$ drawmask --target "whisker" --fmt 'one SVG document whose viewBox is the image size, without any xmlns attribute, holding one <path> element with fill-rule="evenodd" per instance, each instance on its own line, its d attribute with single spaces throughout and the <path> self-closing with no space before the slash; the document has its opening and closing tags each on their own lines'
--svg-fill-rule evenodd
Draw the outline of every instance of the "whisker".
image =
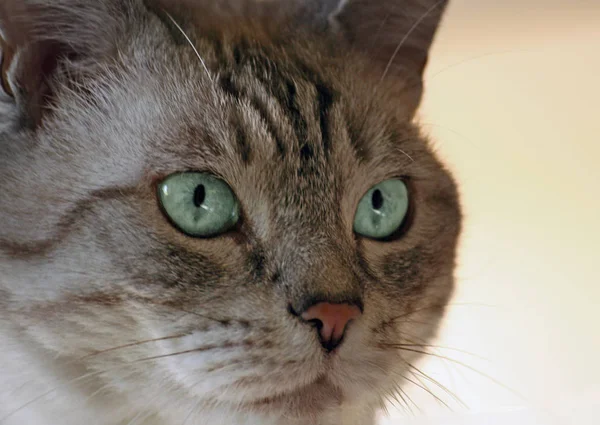
<svg viewBox="0 0 600 425">
<path fill-rule="evenodd" d="M 59 389 L 86 379 L 94 377 L 113 370 L 125 367 L 139 362 L 148 361 L 161 358 L 161 355 L 144 359 L 140 359 L 121 365 L 98 372 L 89 373 L 69 381 L 50 390 L 38 396 L 16 410 L 3 417 L 0 418 L 0 423 L 9 418 L 23 409 Z M 185 337 L 188 334 L 180 334 L 134 342 L 110 348 L 92 353 L 76 359 L 73 359 L 64 363 L 63 366 L 66 366 L 103 354 L 154 342 L 157 342 Z M 161 305 L 181 311 L 183 313 L 190 314 L 222 324 L 227 319 L 218 319 L 171 306 Z M 106 387 L 103 387 L 95 392 L 101 392 Z M 198 350 L 189 350 L 189 352 L 198 351 L 205 351 L 197 349 Z M 170 355 L 177 355 L 179 353 L 174 353 Z M 95 393 L 89 397 L 96 396 Z M 168 354 L 162 357 L 168 357 Z M 22 385 L 28 385 L 26 383 Z"/>
<path fill-rule="evenodd" d="M 387 64 L 383 74 L 380 80 L 380 84 L 384 81 L 392 66 L 394 61 L 400 50 L 413 32 L 414 32 L 423 21 L 426 18 L 446 0 L 439 0 L 418 19 L 408 31 L 400 42 L 396 48 Z"/>
<path fill-rule="evenodd" d="M 466 408 L 468 408 L 464 402 L 455 394 L 444 386 L 417 368 L 400 356 L 402 360 L 408 367 L 413 369 L 419 372 L 424 377 L 435 384 L 442 389 L 458 402 Z M 404 375 L 398 375 L 402 378 L 408 381 L 424 390 L 428 392 L 437 399 L 439 398 L 427 387 L 415 373 L 411 369 L 410 373 L 419 381 L 421 385 L 419 385 L 409 379 Z M 441 400 L 443 404 L 451 410 L 453 410 L 442 400 Z"/>
<path fill-rule="evenodd" d="M 406 152 L 402 149 L 398 148 L 399 151 L 408 158 L 411 162 L 412 163 L 416 162 L 415 161 L 413 157 L 411 156 Z"/>
<path fill-rule="evenodd" d="M 444 308 L 444 306 L 436 303 L 437 304 L 433 304 L 419 308 L 408 311 L 400 315 L 391 318 L 390 321 L 398 320 L 412 315 L 419 312 L 437 308 Z M 498 306 L 482 303 L 449 303 L 445 305 L 448 307 L 466 306 L 477 307 L 498 308 Z"/>
<path fill-rule="evenodd" d="M 239 319 L 229 318 L 217 318 L 213 317 L 193 311 L 187 310 L 183 308 L 174 306 L 169 304 L 153 302 L 152 300 L 148 299 L 143 299 L 143 302 L 155 305 L 156 306 L 168 308 L 177 311 L 195 316 L 207 320 L 223 325 L 224 324 L 232 321 L 239 322 Z"/>
<path fill-rule="evenodd" d="M 232 320 L 230 319 L 219 319 L 215 318 L 192 311 L 189 311 L 185 309 L 178 307 L 168 306 L 184 313 L 185 313 L 198 317 L 215 322 L 216 322 L 222 325 L 226 322 L 228 322 Z"/>
<path fill-rule="evenodd" d="M 180 338 L 187 336 L 187 334 L 178 334 L 180 335 L 175 335 L 164 337 L 145 340 L 135 342 L 126 344 L 95 352 L 85 356 L 76 360 L 85 360 L 95 356 L 123 349 L 137 346 L 149 343 L 162 341 Z"/>
<path fill-rule="evenodd" d="M 439 304 L 434 304 L 426 306 L 420 308 L 411 310 L 404 313 L 400 315 L 392 317 L 389 321 L 394 321 L 411 316 L 412 315 L 419 312 L 437 308 L 442 308 L 444 307 Z"/>
<path fill-rule="evenodd" d="M 415 162 L 414 158 L 405 151 L 403 149 L 396 147 L 396 149 L 397 149 L 413 163 Z M 404 142 L 407 142 L 413 140 L 413 138 L 406 138 L 396 141 L 395 139 L 394 143 L 395 143 L 398 145 Z"/>
<path fill-rule="evenodd" d="M 481 371 L 458 360 L 446 356 L 433 353 L 422 350 L 418 350 L 410 348 L 397 347 L 399 350 L 409 352 L 430 356 L 445 360 L 457 365 L 461 366 L 487 379 L 525 401 L 527 401 L 526 397 L 515 390 L 504 384 L 495 378 Z"/>
<path fill-rule="evenodd" d="M 448 65 L 432 72 L 423 82 L 429 83 L 428 82 L 449 70 L 466 63 L 479 60 L 488 57 L 498 55 L 503 55 L 511 53 L 535 53 L 535 50 L 527 49 L 512 49 L 508 50 L 505 50 L 483 54 L 463 59 L 454 63 Z M 416 89 L 420 88 L 420 84 L 416 84 L 407 87 L 406 90 Z"/>
<path fill-rule="evenodd" d="M 394 391 L 386 398 L 392 397 L 402 408 L 407 408 L 410 413 L 414 415 L 414 412 L 406 400 L 407 399 L 414 405 L 419 412 L 422 411 L 416 403 L 412 399 L 402 388 L 399 384 L 394 389 Z M 368 362 L 370 366 L 374 367 L 385 373 L 389 373 L 389 371 L 381 366 L 373 362 Z M 404 378 L 403 374 L 397 373 L 393 373 L 401 378 Z M 398 398 L 399 396 L 404 403 L 404 407 Z"/>
<path fill-rule="evenodd" d="M 418 405 L 408 394 L 405 389 L 398 387 L 398 388 L 410 402 L 415 407 L 418 412 L 422 413 L 422 410 Z M 414 413 L 411 408 L 411 414 L 415 415 L 414 414 Z"/>
<path fill-rule="evenodd" d="M 474 140 L 466 136 L 460 132 L 456 130 L 445 125 L 436 124 L 436 123 L 423 122 L 419 122 L 420 127 L 421 126 L 436 127 L 443 129 L 456 135 L 467 141 L 469 143 L 474 147 L 478 148 L 480 146 L 476 144 Z M 463 280 L 462 278 L 461 281 Z"/>
<path fill-rule="evenodd" d="M 477 354 L 465 350 L 452 347 L 433 344 L 431 344 L 426 340 L 406 331 L 402 332 L 410 338 L 406 338 L 407 343 L 380 343 L 380 347 L 399 348 L 403 347 L 410 348 L 428 348 L 435 349 L 439 354 L 439 350 L 447 350 L 467 355 L 486 362 L 490 362 L 490 360 Z M 423 323 L 411 320 L 407 320 L 407 322 L 414 323 Z M 452 376 L 448 368 L 447 371 L 451 377 Z M 428 322 L 423 324 L 430 325 Z M 414 367 L 413 365 L 409 364 L 410 366 Z"/>
<path fill-rule="evenodd" d="M 457 372 L 459 376 L 464 379 L 465 378 L 461 370 L 457 368 L 454 364 L 444 361 L 443 360 L 442 365 L 448 374 L 452 383 L 454 383 L 454 376 L 453 371 Z M 422 338 L 409 334 L 406 332 L 404 332 L 408 335 L 413 339 L 417 340 L 421 342 L 421 344 L 427 345 L 430 343 Z M 477 358 L 480 356 L 472 354 Z M 433 348 L 437 350 L 434 346 Z M 450 366 L 454 366 L 453 368 Z"/>
<path fill-rule="evenodd" d="M 464 376 L 461 370 L 458 369 L 454 364 L 444 361 L 443 360 L 442 364 L 448 375 L 453 386 L 454 384 L 454 376 L 453 371 L 456 371 L 464 380 Z M 421 342 L 421 346 L 429 346 L 434 349 L 439 353 L 440 346 L 432 345 L 428 341 L 424 339 L 411 334 L 405 331 L 404 333 L 410 336 L 410 338 Z M 427 377 L 429 379 L 433 379 L 417 368 L 413 365 L 405 361 L 411 367 L 419 371 L 422 375 Z M 472 354 L 476 358 L 480 358 L 478 355 Z M 437 384 L 441 385 L 438 381 L 433 380 Z M 465 404 L 462 401 L 457 400 L 461 404 Z M 454 396 L 454 392 L 450 392 L 453 396 Z M 452 349 L 449 346 L 448 349 Z M 454 368 L 450 367 L 454 365 Z M 413 341 L 408 340 L 412 343 Z M 462 351 L 461 349 L 457 351 Z M 470 354 L 472 353 L 464 352 Z M 467 409 L 468 407 L 465 405 Z"/>
<path fill-rule="evenodd" d="M 227 347 L 232 347 L 233 345 L 225 344 L 220 346 L 216 345 L 212 345 L 198 348 L 194 350 L 188 350 L 180 352 L 138 359 L 106 369 L 101 371 L 91 372 L 70 380 L 49 390 L 48 390 L 4 416 L 0 418 L 0 423 L 1 423 L 27 407 L 62 388 L 64 388 L 70 385 L 116 370 L 129 367 L 141 363 L 155 360 L 194 352 L 198 352 Z"/>
<path fill-rule="evenodd" d="M 210 345 L 194 349 L 187 350 L 173 353 L 159 355 L 148 357 L 142 359 L 136 360 L 136 362 L 141 361 L 147 361 L 161 359 L 176 356 L 187 354 L 203 352 L 213 350 L 225 348 L 230 348 L 243 346 L 245 344 L 243 343 L 237 343 L 235 344 L 231 343 L 219 345 Z"/>
<path fill-rule="evenodd" d="M 427 387 L 427 384 L 422 380 L 420 376 L 415 373 L 414 371 L 410 370 L 409 373 L 422 385 L 426 387 Z"/>
<path fill-rule="evenodd" d="M 453 386 L 454 386 L 454 375 L 453 371 L 455 371 L 462 377 L 463 375 L 461 371 L 457 369 L 455 365 L 449 364 L 446 362 L 442 362 L 442 365 L 448 374 L 448 375 Z M 438 346 L 429 343 L 429 341 L 419 337 L 413 334 L 403 331 L 403 333 L 409 336 L 413 339 L 421 342 L 420 346 L 429 346 L 434 349 L 438 349 Z M 454 369 L 450 367 L 454 366 Z M 402 359 L 407 363 L 406 360 Z M 413 320 L 408 320 L 411 322 Z M 412 342 L 414 341 L 406 340 Z"/>
<path fill-rule="evenodd" d="M 111 384 L 105 384 L 99 388 L 87 397 L 85 401 L 86 403 L 88 402 L 95 397 L 99 395 L 105 390 L 111 387 Z M 134 371 L 120 376 L 120 378 L 127 378 L 136 374 L 139 371 Z"/>
<path fill-rule="evenodd" d="M 379 411 L 385 416 L 389 416 L 389 409 L 386 403 L 387 402 L 392 402 L 390 401 L 388 396 L 388 398 L 383 401 L 384 402 L 378 403 L 380 404 L 378 407 Z"/>
<path fill-rule="evenodd" d="M 394 343 L 390 344 L 390 348 L 400 348 L 404 347 L 411 348 L 429 348 L 445 350 L 452 351 L 459 353 L 468 355 L 483 361 L 490 362 L 490 360 L 478 355 L 471 352 L 456 348 L 449 347 L 445 346 L 431 344 L 405 343 L 392 344 Z"/>
<path fill-rule="evenodd" d="M 405 318 L 405 319 L 400 322 L 400 323 L 404 324 L 405 323 L 407 324 L 422 325 L 430 327 L 434 327 L 438 326 L 438 323 L 417 320 L 410 318 Z"/>
<path fill-rule="evenodd" d="M 126 367 L 132 364 L 126 364 L 111 368 L 100 371 L 88 373 L 78 377 L 70 380 L 65 383 L 55 387 L 43 393 L 4 416 L 0 418 L 0 424 L 6 420 L 27 407 L 49 395 L 58 390 L 72 384 L 83 381 L 87 379 L 95 377 L 111 371 Z"/>
<path fill-rule="evenodd" d="M 438 381 L 433 378 L 425 373 L 421 370 L 412 364 L 407 362 L 407 365 L 412 369 L 411 373 L 416 376 L 415 372 L 421 375 L 425 379 L 437 386 L 462 406 L 467 409 L 469 408 L 467 404 L 461 399 L 452 391 Z"/>
<path fill-rule="evenodd" d="M 429 394 L 434 398 L 440 403 L 444 405 L 445 407 L 451 411 L 453 411 L 453 409 L 443 400 L 424 385 L 422 385 L 409 378 L 405 376 L 402 377 L 407 381 L 420 388 Z"/>
<path fill-rule="evenodd" d="M 84 401 L 84 406 L 88 403 L 94 398 L 100 395 L 104 391 L 112 386 L 111 384 L 105 384 L 99 388 L 87 397 Z M 124 377 L 128 377 L 136 374 L 137 372 L 138 371 L 134 371 L 125 375 Z"/>
<path fill-rule="evenodd" d="M 398 405 L 407 411 L 414 416 L 414 412 L 409 404 L 406 399 L 405 396 L 411 400 L 412 404 L 416 406 L 414 402 L 406 393 L 400 386 L 397 386 L 394 391 L 389 397 L 393 398 L 397 405 Z"/>
<path fill-rule="evenodd" d="M 167 16 L 184 37 L 192 48 L 200 61 L 208 76 L 211 82 L 215 82 L 205 62 L 197 49 L 189 37 L 182 28 L 172 16 L 165 10 L 163 10 Z"/>
<path fill-rule="evenodd" d="M 460 306 L 475 307 L 496 308 L 501 308 L 500 306 L 492 304 L 485 303 L 469 302 L 462 302 L 460 303 L 449 303 L 448 306 Z"/>
</svg>

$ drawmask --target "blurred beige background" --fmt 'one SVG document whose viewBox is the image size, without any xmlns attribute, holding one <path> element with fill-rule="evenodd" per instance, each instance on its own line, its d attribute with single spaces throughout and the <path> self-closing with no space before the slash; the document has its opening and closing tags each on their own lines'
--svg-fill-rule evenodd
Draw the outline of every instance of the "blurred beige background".
<svg viewBox="0 0 600 425">
<path fill-rule="evenodd" d="M 579 425 L 600 424 L 600 0 L 453 0 L 435 46 L 427 75 L 427 93 L 421 113 L 421 122 L 460 181 L 467 218 L 461 251 L 458 289 L 437 345 L 445 346 L 432 352 L 449 357 L 492 377 L 496 382 L 452 361 L 433 357 L 422 362 L 423 370 L 459 397 L 469 407 L 465 407 L 440 388 L 425 380 L 428 388 L 449 405 L 450 409 L 414 385 L 407 393 L 417 406 L 390 408 L 389 417 L 382 417 L 381 424 L 426 424 Z"/>
</svg>

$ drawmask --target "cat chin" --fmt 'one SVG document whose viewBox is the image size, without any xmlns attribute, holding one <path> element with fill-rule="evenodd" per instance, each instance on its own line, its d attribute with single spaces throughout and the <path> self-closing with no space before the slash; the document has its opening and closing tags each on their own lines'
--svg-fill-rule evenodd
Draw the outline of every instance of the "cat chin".
<svg viewBox="0 0 600 425">
<path fill-rule="evenodd" d="M 283 413 L 277 412 L 265 412 L 261 413 L 257 412 L 241 410 L 239 414 L 235 417 L 231 415 L 232 410 L 228 409 L 222 411 L 216 410 L 207 414 L 202 420 L 201 424 L 236 425 L 375 425 L 375 414 L 372 409 L 363 407 L 346 405 L 336 409 L 330 409 L 326 412 L 313 410 L 310 406 L 305 406 L 303 410 L 297 415 L 293 415 L 288 412 Z"/>
<path fill-rule="evenodd" d="M 262 419 L 247 423 L 264 425 L 271 423 L 269 418 L 279 418 L 273 420 L 273 424 L 298 425 L 341 425 L 368 425 L 374 423 L 375 410 L 385 404 L 386 394 L 392 394 L 397 383 L 388 378 L 383 382 L 363 377 L 362 386 L 356 382 L 344 384 L 336 372 L 329 375 L 325 375 L 306 385 L 269 397 L 256 398 L 253 394 L 245 393 L 240 402 L 216 402 L 221 406 L 229 406 L 223 410 L 229 412 L 233 411 L 242 412 L 245 418 L 255 417 Z M 369 391 L 368 388 L 377 388 L 384 391 Z M 241 425 L 247 422 L 234 421 L 233 423 Z"/>
<path fill-rule="evenodd" d="M 290 392 L 283 393 L 272 397 L 268 397 L 242 403 L 240 407 L 257 412 L 280 412 L 292 417 L 304 417 L 307 415 L 318 415 L 330 409 L 340 408 L 344 402 L 344 394 L 343 390 L 335 386 L 327 378 L 319 378 L 317 381 Z"/>
<path fill-rule="evenodd" d="M 391 394 L 396 384 L 390 377 L 397 375 L 397 369 L 391 373 L 378 375 L 367 369 L 359 371 L 352 368 L 358 366 L 357 362 L 349 363 L 333 358 L 328 363 L 327 371 L 307 382 L 299 384 L 304 379 L 283 374 L 280 378 L 279 391 L 275 392 L 276 385 L 256 385 L 256 387 L 238 388 L 235 385 L 223 388 L 222 394 L 212 397 L 201 396 L 193 391 L 181 389 L 185 394 L 186 403 L 183 409 L 174 414 L 173 418 L 181 420 L 192 409 L 196 408 L 202 418 L 202 424 L 245 425 L 259 424 L 264 425 L 369 425 L 374 423 L 375 410 L 384 404 L 385 396 Z M 280 391 L 285 381 L 287 390 Z M 234 412 L 240 416 L 230 416 Z M 373 391 L 374 387 L 382 391 Z M 383 368 L 377 368 L 380 373 Z"/>
<path fill-rule="evenodd" d="M 245 403 L 207 403 L 200 406 L 193 402 L 188 403 L 199 413 L 190 417 L 186 425 L 323 425 L 370 425 L 375 423 L 375 408 L 379 406 L 363 401 L 343 401 L 341 392 L 320 383 L 301 389 L 295 393 L 283 395 L 269 399 Z M 168 409 L 161 413 L 162 422 L 156 423 L 180 423 L 182 417 L 188 417 L 189 410 L 174 410 Z M 326 395 L 324 391 L 332 391 Z"/>
<path fill-rule="evenodd" d="M 374 425 L 376 415 L 372 409 L 364 408 L 360 408 L 356 406 L 347 406 L 324 413 L 319 413 L 311 412 L 308 408 L 302 416 L 295 417 L 275 412 L 255 412 L 248 409 L 237 409 L 227 406 L 203 411 L 201 417 L 189 420 L 185 425 Z M 179 423 L 181 422 L 181 417 L 176 416 L 172 423 Z M 171 423 L 158 421 L 149 425 L 164 425 L 164 423 Z M 167 414 L 167 420 L 171 420 Z"/>
<path fill-rule="evenodd" d="M 320 367 L 307 367 L 304 371 L 279 369 L 277 377 L 261 382 L 252 382 L 248 385 L 238 384 L 227 385 L 207 393 L 198 391 L 198 385 L 191 387 L 184 385 L 190 398 L 203 400 L 203 406 L 218 405 L 227 405 L 232 409 L 257 414 L 279 415 L 300 420 L 307 417 L 315 418 L 344 408 L 348 405 L 370 407 L 380 406 L 385 395 L 391 393 L 396 384 L 390 377 L 399 375 L 396 370 L 387 375 L 385 366 L 393 367 L 389 357 L 387 362 L 376 356 L 363 355 L 356 358 L 343 349 L 346 355 L 324 355 Z M 361 365 L 362 361 L 375 365 L 372 369 Z M 376 388 L 382 391 L 366 390 Z M 194 375 L 189 373 L 188 379 Z M 179 371 L 180 378 L 183 373 Z M 197 375 L 194 379 L 198 381 Z"/>
<path fill-rule="evenodd" d="M 241 389 L 233 387 L 223 389 L 223 394 L 213 398 L 207 398 L 188 392 L 188 398 L 201 400 L 201 410 L 203 414 L 213 406 L 227 406 L 224 410 L 243 412 L 247 415 L 253 415 L 266 417 L 284 417 L 302 424 L 314 424 L 321 423 L 320 418 L 327 417 L 334 412 L 340 412 L 345 410 L 350 406 L 362 406 L 363 410 L 369 410 L 373 407 L 380 405 L 383 397 L 379 397 L 377 393 L 365 394 L 365 387 L 359 388 L 355 385 L 343 386 L 336 385 L 334 375 L 323 375 L 307 384 L 295 386 L 287 384 L 288 390 L 274 392 L 275 385 L 261 387 Z M 281 382 L 291 380 L 282 375 Z M 365 386 L 374 388 L 375 384 L 368 386 L 365 379 Z M 284 422 L 288 425 L 292 422 Z"/>
</svg>

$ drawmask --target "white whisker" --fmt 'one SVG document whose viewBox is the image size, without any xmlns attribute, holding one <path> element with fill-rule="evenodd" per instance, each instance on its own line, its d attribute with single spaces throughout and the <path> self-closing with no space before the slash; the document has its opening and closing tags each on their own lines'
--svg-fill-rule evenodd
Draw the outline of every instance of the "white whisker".
<svg viewBox="0 0 600 425">
<path fill-rule="evenodd" d="M 208 76 L 211 81 L 215 81 L 214 80 L 205 62 L 197 49 L 189 37 L 182 28 L 170 14 L 166 11 L 164 12 L 184 37 L 192 48 L 200 61 Z"/>
<path fill-rule="evenodd" d="M 436 9 L 443 3 L 448 0 L 439 0 L 418 19 L 408 31 L 403 38 L 399 43 L 388 62 L 383 74 L 380 80 L 380 83 L 383 82 L 389 71 L 394 61 L 400 50 L 406 42 L 412 33 L 415 31 L 425 18 L 426 18 Z"/>
<path fill-rule="evenodd" d="M 399 151 L 408 158 L 411 162 L 412 163 L 416 162 L 415 161 L 412 156 L 411 156 L 406 152 L 403 150 L 399 148 Z"/>
</svg>

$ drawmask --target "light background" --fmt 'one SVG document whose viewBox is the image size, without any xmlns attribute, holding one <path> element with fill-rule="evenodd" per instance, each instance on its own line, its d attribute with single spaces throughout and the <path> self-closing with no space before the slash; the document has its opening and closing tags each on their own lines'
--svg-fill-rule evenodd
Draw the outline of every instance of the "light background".
<svg viewBox="0 0 600 425">
<path fill-rule="evenodd" d="M 449 349 L 435 350 L 498 380 L 499 384 L 461 365 L 437 358 L 421 361 L 422 369 L 462 399 L 467 409 L 431 382 L 423 382 L 450 406 L 450 410 L 415 385 L 406 391 L 418 407 L 390 409 L 390 415 L 381 419 L 383 425 L 495 424 L 510 425 L 600 424 L 600 140 L 600 0 L 453 0 L 435 45 L 428 70 L 425 102 L 420 114 L 425 128 L 460 182 L 466 216 L 465 230 L 461 246 L 458 289 L 437 345 L 468 351 L 485 359 Z M 502 387 L 500 383 L 516 391 L 518 395 Z"/>
</svg>

